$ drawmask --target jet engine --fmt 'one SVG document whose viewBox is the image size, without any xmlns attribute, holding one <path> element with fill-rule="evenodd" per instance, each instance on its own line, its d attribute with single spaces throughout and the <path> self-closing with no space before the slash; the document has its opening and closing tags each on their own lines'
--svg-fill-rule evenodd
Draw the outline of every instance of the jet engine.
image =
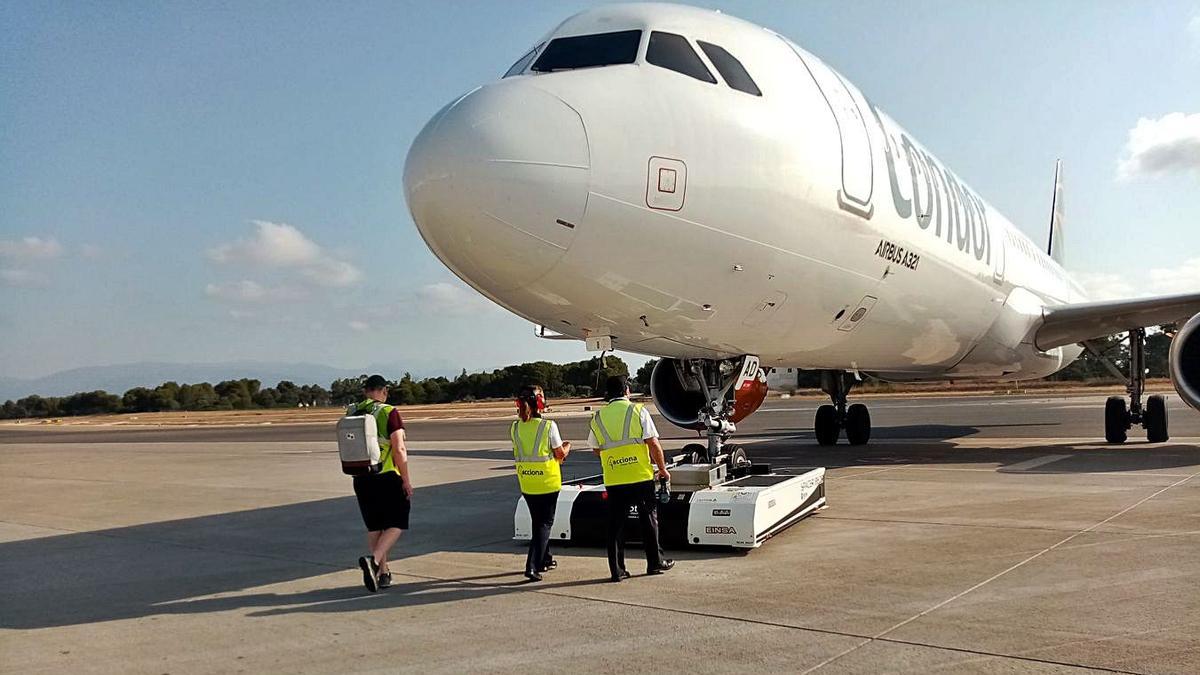
<svg viewBox="0 0 1200 675">
<path fill-rule="evenodd" d="M 1175 388 L 1182 399 L 1193 408 L 1200 410 L 1200 313 L 1185 323 L 1172 340 L 1169 358 L 1169 373 Z"/>
<path fill-rule="evenodd" d="M 713 412 L 709 402 L 711 397 L 723 402 L 723 409 L 715 412 L 734 423 L 741 421 L 757 410 L 765 399 L 768 389 L 765 373 L 754 356 L 722 361 L 664 358 L 657 363 L 651 375 L 650 391 L 660 414 L 675 425 L 701 431 L 707 429 L 701 415 Z"/>
</svg>

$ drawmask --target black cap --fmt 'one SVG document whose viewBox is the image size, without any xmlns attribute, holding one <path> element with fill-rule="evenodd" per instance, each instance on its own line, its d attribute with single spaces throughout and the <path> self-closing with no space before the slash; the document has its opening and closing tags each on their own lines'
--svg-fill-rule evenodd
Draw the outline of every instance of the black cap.
<svg viewBox="0 0 1200 675">
<path fill-rule="evenodd" d="M 388 386 L 388 381 L 381 375 L 375 374 L 368 377 L 364 383 L 364 390 L 374 390 L 386 387 Z"/>
</svg>

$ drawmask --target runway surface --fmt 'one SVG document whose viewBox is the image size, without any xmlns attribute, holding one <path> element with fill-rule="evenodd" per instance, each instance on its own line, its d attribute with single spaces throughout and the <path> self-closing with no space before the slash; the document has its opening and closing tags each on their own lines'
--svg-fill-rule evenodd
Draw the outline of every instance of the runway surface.
<svg viewBox="0 0 1200 675">
<path fill-rule="evenodd" d="M 1172 441 L 1152 446 L 1134 435 L 1124 447 L 1101 443 L 1103 397 L 1085 397 L 973 397 L 870 400 L 876 439 L 867 447 L 818 448 L 812 439 L 813 400 L 775 400 L 740 427 L 752 458 L 779 466 L 827 465 L 829 507 L 745 555 L 719 550 L 673 551 L 679 566 L 667 575 L 609 584 L 602 550 L 559 548 L 560 567 L 539 585 L 521 584 L 524 550 L 510 541 L 515 489 L 504 421 L 409 422 L 415 482 L 413 528 L 397 548 L 395 588 L 373 596 L 363 590 L 354 563 L 364 544 L 349 479 L 340 474 L 328 426 L 94 430 L 1 430 L 0 442 L 0 672 L 308 672 L 397 670 L 445 673 L 657 670 L 795 672 L 1061 672 L 1200 673 L 1200 417 L 1172 398 Z M 566 463 L 568 476 L 594 473 L 596 461 L 582 451 Z M 565 437 L 583 441 L 585 417 L 560 419 Z M 692 438 L 659 419 L 669 449 Z"/>
</svg>

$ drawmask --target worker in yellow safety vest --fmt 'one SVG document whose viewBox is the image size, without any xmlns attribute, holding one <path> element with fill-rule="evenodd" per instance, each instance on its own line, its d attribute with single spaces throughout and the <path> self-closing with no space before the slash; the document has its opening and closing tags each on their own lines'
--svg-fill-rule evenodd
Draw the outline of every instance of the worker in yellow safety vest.
<svg viewBox="0 0 1200 675">
<path fill-rule="evenodd" d="M 531 581 L 542 581 L 541 574 L 557 567 L 549 551 L 550 534 L 555 515 L 558 496 L 562 485 L 560 465 L 570 452 L 570 443 L 562 440 L 556 423 L 541 416 L 546 406 L 541 386 L 525 386 L 516 397 L 519 420 L 514 422 L 510 429 L 518 481 L 532 520 L 532 532 L 524 575 Z"/>
<path fill-rule="evenodd" d="M 619 582 L 629 577 L 624 558 L 624 527 L 634 508 L 641 526 L 641 537 L 647 561 L 647 575 L 661 574 L 674 566 L 674 561 L 665 558 L 659 542 L 654 467 L 657 467 L 659 479 L 670 479 L 654 422 L 644 405 L 631 403 L 627 377 L 611 375 L 606 382 L 605 391 L 606 404 L 591 418 L 589 444 L 593 451 L 601 459 L 608 509 L 607 551 L 612 582 Z"/>
</svg>

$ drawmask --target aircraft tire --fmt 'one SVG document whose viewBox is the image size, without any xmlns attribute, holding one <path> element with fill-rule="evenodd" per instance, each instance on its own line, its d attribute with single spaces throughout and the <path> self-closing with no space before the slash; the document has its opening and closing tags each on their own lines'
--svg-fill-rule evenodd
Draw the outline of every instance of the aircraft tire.
<svg viewBox="0 0 1200 675">
<path fill-rule="evenodd" d="M 863 404 L 854 404 L 848 407 L 845 425 L 846 438 L 850 445 L 855 446 L 864 445 L 869 442 L 871 435 L 871 420 L 868 408 Z"/>
<path fill-rule="evenodd" d="M 687 463 L 700 464 L 707 462 L 707 447 L 698 443 L 686 444 L 682 449 L 682 453 L 686 455 L 686 459 Z"/>
<path fill-rule="evenodd" d="M 728 460 L 731 468 L 736 468 L 740 466 L 749 466 L 750 462 L 744 448 L 739 445 L 725 446 L 728 454 Z"/>
<path fill-rule="evenodd" d="M 1168 425 L 1168 415 L 1165 397 L 1160 394 L 1148 397 L 1144 420 L 1144 424 L 1147 434 L 1147 438 L 1150 443 L 1162 443 L 1169 440 Z"/>
<path fill-rule="evenodd" d="M 1127 439 L 1127 434 L 1129 426 L 1129 415 L 1124 398 L 1120 396 L 1112 396 L 1107 399 L 1105 409 L 1105 437 L 1108 442 L 1114 444 L 1124 443 Z"/>
<path fill-rule="evenodd" d="M 837 443 L 840 430 L 837 420 L 837 412 L 833 405 L 825 404 L 817 408 L 814 425 L 814 431 L 818 444 L 824 446 L 831 446 Z"/>
</svg>

